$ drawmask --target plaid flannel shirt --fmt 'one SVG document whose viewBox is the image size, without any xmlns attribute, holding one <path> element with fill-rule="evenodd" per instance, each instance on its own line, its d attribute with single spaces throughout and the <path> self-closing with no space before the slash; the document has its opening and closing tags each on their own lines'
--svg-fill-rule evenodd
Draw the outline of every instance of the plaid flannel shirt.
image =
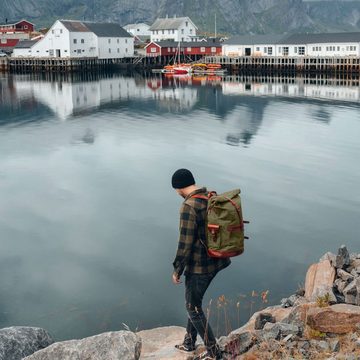
<svg viewBox="0 0 360 360">
<path fill-rule="evenodd" d="M 191 197 L 196 194 L 207 195 L 207 188 L 201 188 L 188 195 L 182 205 L 180 212 L 180 224 L 179 229 L 180 233 L 176 257 L 173 263 L 174 268 L 174 272 L 181 276 L 185 269 L 185 276 L 192 273 L 203 274 L 217 272 L 228 266 L 231 262 L 229 258 L 213 258 L 208 256 L 206 245 L 206 228 L 207 200 Z"/>
</svg>

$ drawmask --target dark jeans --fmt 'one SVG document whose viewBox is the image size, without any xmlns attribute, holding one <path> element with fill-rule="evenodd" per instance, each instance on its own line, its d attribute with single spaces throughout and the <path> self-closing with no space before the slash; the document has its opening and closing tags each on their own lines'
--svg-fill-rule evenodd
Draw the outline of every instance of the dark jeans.
<svg viewBox="0 0 360 360">
<path fill-rule="evenodd" d="M 216 273 L 211 273 L 209 274 L 187 274 L 185 277 L 185 295 L 186 307 L 188 314 L 187 333 L 185 336 L 184 343 L 188 345 L 195 345 L 197 336 L 199 334 L 203 341 L 207 349 L 210 353 L 216 353 L 216 340 L 209 323 L 202 309 L 202 303 L 204 295 L 213 278 L 215 277 Z"/>
</svg>

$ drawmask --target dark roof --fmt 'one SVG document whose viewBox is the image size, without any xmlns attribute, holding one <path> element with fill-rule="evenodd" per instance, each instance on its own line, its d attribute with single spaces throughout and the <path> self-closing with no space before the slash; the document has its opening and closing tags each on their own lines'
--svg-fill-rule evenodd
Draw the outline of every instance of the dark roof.
<svg viewBox="0 0 360 360">
<path fill-rule="evenodd" d="M 113 23 L 100 23 L 80 21 L 66 20 L 60 20 L 63 25 L 71 32 L 91 32 L 95 33 L 99 37 L 131 37 L 133 36 L 123 29 L 119 24 Z"/>
<path fill-rule="evenodd" d="M 83 22 L 79 21 L 65 20 L 60 20 L 61 23 L 71 32 L 90 32 L 90 30 L 85 26 Z"/>
<path fill-rule="evenodd" d="M 280 35 L 237 35 L 239 36 L 234 36 L 227 40 L 222 43 L 225 45 L 254 45 L 271 44 L 275 44 L 288 36 Z"/>
<path fill-rule="evenodd" d="M 14 48 L 31 48 L 34 44 L 38 42 L 38 40 L 21 40 L 23 41 L 19 41 Z"/>
<path fill-rule="evenodd" d="M 342 33 L 329 33 L 307 34 L 297 34 L 291 35 L 284 39 L 280 44 L 298 44 L 321 43 L 332 43 L 355 42 L 360 42 L 360 32 L 344 32 Z"/>
<path fill-rule="evenodd" d="M 180 46 L 181 48 L 190 47 L 221 47 L 222 45 L 220 42 L 216 41 L 200 41 L 196 42 L 194 41 L 192 42 L 180 42 Z M 155 43 L 158 45 L 163 48 L 166 47 L 177 47 L 179 46 L 179 42 L 172 41 L 168 41 L 164 40 L 166 41 L 154 41 L 151 43 Z"/>
<path fill-rule="evenodd" d="M 88 22 L 84 22 L 87 28 L 88 28 L 93 32 L 99 37 L 132 37 L 134 36 L 130 34 L 125 30 L 118 24 L 114 23 L 100 23 Z"/>
<path fill-rule="evenodd" d="M 193 23 L 189 17 L 180 17 L 178 18 L 160 18 L 156 19 L 154 23 L 150 26 L 149 30 L 151 31 L 156 30 L 163 30 L 178 29 L 181 24 L 185 21 L 189 21 Z"/>
</svg>

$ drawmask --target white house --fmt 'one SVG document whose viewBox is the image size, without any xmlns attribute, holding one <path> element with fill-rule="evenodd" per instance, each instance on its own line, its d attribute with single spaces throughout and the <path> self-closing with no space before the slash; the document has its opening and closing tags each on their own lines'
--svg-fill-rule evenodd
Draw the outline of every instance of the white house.
<svg viewBox="0 0 360 360">
<path fill-rule="evenodd" d="M 198 29 L 196 25 L 192 21 L 189 17 L 176 17 L 172 18 L 159 18 L 153 23 L 149 29 L 151 32 L 151 42 L 166 40 L 172 40 L 178 42 L 193 41 L 197 37 L 196 33 Z"/>
<path fill-rule="evenodd" d="M 308 34 L 278 35 L 255 35 L 235 36 L 231 38 L 223 43 L 222 52 L 223 56 L 237 57 L 246 56 L 276 56 L 293 57 L 316 56 L 330 57 L 333 56 L 339 57 L 350 56 L 360 56 L 360 32 L 355 33 L 330 33 Z"/>
<path fill-rule="evenodd" d="M 222 55 L 225 56 L 235 57 L 248 56 L 277 56 L 277 51 L 276 44 L 285 37 L 283 35 L 242 35 L 238 36 L 235 36 L 225 41 L 224 42 L 222 48 Z"/>
<path fill-rule="evenodd" d="M 138 23 L 134 24 L 129 24 L 125 26 L 124 27 L 124 28 L 126 31 L 134 36 L 142 36 L 140 37 L 147 36 L 150 40 L 151 32 L 149 29 L 150 29 L 150 25 L 149 25 L 145 23 Z"/>
<path fill-rule="evenodd" d="M 125 31 L 119 24 L 111 23 L 99 23 L 69 20 L 57 20 L 48 31 L 44 38 L 34 44 L 28 43 L 26 48 L 20 41 L 16 48 L 14 48 L 13 56 L 42 57 L 72 58 L 76 57 L 80 58 L 89 57 L 101 59 L 114 59 L 134 56 L 134 43 L 133 36 Z"/>
</svg>

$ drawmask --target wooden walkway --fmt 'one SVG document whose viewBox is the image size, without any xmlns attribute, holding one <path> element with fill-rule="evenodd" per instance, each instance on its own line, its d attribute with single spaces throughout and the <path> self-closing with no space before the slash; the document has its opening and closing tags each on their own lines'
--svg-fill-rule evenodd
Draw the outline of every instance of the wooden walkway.
<svg viewBox="0 0 360 360">
<path fill-rule="evenodd" d="M 244 72 L 280 72 L 287 73 L 291 72 L 296 73 L 360 73 L 360 57 L 238 57 L 216 56 L 209 57 L 205 57 L 205 62 L 221 64 L 233 71 Z"/>
</svg>

